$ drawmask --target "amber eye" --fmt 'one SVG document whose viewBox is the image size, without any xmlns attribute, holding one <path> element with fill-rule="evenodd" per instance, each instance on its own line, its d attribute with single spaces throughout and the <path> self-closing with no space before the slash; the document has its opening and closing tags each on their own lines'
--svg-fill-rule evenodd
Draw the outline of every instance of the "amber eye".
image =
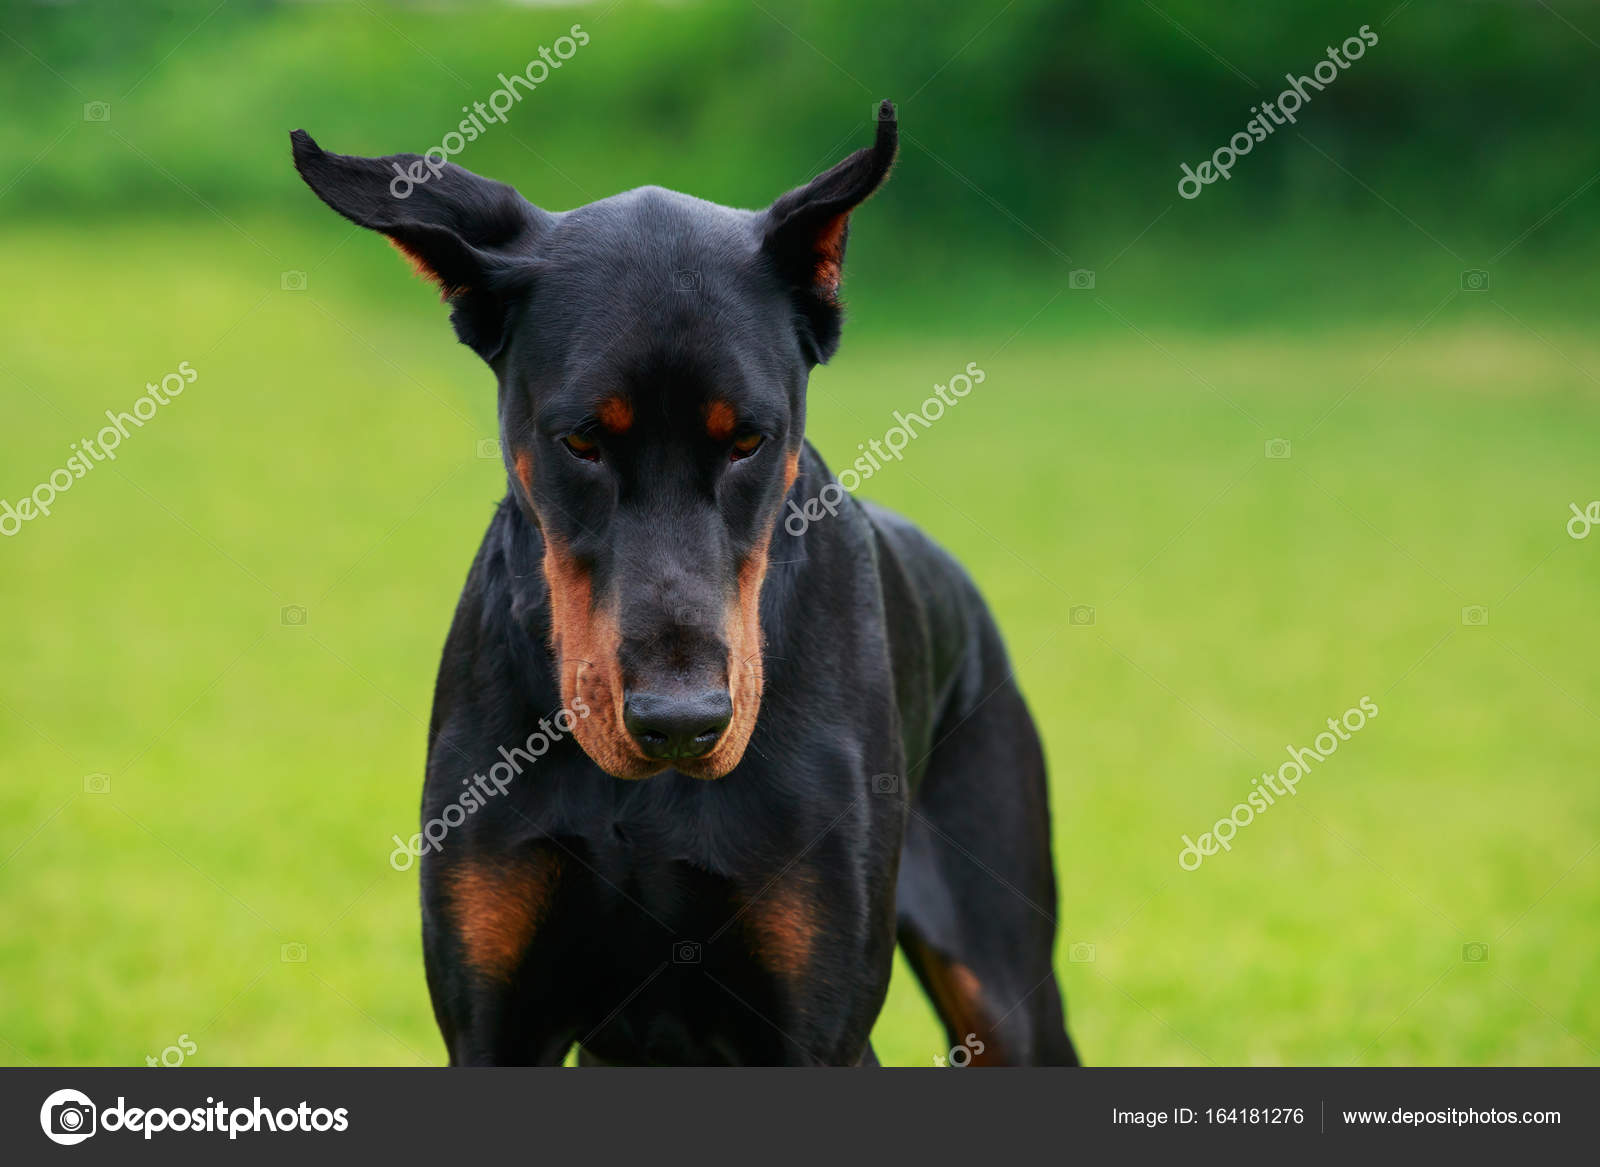
<svg viewBox="0 0 1600 1167">
<path fill-rule="evenodd" d="M 738 438 L 733 441 L 730 457 L 731 461 L 738 461 L 750 457 L 762 446 L 764 439 L 762 435 L 753 433 Z"/>
<path fill-rule="evenodd" d="M 573 456 L 588 462 L 598 461 L 600 457 L 600 452 L 597 444 L 584 438 L 577 434 L 568 434 L 561 439 L 562 443 Z"/>
</svg>

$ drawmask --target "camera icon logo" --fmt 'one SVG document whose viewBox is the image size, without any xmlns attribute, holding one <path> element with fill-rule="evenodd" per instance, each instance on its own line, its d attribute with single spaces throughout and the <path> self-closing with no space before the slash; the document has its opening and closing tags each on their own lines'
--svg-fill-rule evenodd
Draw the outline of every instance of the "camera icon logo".
<svg viewBox="0 0 1600 1167">
<path fill-rule="evenodd" d="M 1487 626 L 1489 619 L 1488 609 L 1481 605 L 1469 605 L 1461 609 L 1461 622 L 1464 626 L 1473 627 L 1480 627 Z"/>
<path fill-rule="evenodd" d="M 1467 291 L 1484 291 L 1490 289 L 1490 276 L 1487 271 L 1480 269 L 1471 269 L 1461 272 L 1461 289 Z"/>
<path fill-rule="evenodd" d="M 1462 952 L 1462 961 L 1468 963 L 1486 963 L 1489 958 L 1489 945 L 1484 942 L 1470 942 L 1463 945 Z"/>
<path fill-rule="evenodd" d="M 302 942 L 291 942 L 280 945 L 280 960 L 284 963 L 305 963 L 308 955 L 307 946 Z"/>
<path fill-rule="evenodd" d="M 73 1089 L 60 1089 L 49 1095 L 41 1106 L 40 1121 L 44 1134 L 53 1142 L 62 1145 L 77 1145 L 97 1132 L 97 1107 L 87 1096 Z"/>
<path fill-rule="evenodd" d="M 87 122 L 108 122 L 111 118 L 111 108 L 109 103 L 101 101 L 86 102 L 83 108 L 83 120 Z"/>
<path fill-rule="evenodd" d="M 1073 290 L 1093 290 L 1096 286 L 1096 274 L 1094 270 L 1086 269 L 1074 269 L 1069 272 L 1069 288 Z"/>
<path fill-rule="evenodd" d="M 1069 962 L 1074 963 L 1093 963 L 1096 958 L 1096 945 L 1092 943 L 1080 942 L 1072 945 L 1069 951 Z"/>
<path fill-rule="evenodd" d="M 1084 627 L 1093 626 L 1096 621 L 1096 609 L 1091 605 L 1081 604 L 1072 606 L 1069 610 L 1069 624 L 1074 627 Z"/>
<path fill-rule="evenodd" d="M 496 438 L 480 438 L 476 444 L 476 457 L 481 460 L 500 460 L 501 456 L 500 441 Z"/>
<path fill-rule="evenodd" d="M 672 949 L 672 959 L 674 964 L 700 964 L 702 955 L 702 946 L 699 942 L 687 941 L 676 941 Z"/>
<path fill-rule="evenodd" d="M 290 270 L 281 273 L 280 286 L 283 291 L 297 292 L 307 290 L 307 273 L 301 270 Z"/>
<path fill-rule="evenodd" d="M 94 794 L 109 794 L 111 782 L 108 775 L 101 773 L 95 773 L 84 776 L 83 787 L 85 793 Z"/>
<path fill-rule="evenodd" d="M 306 625 L 308 614 L 306 609 L 299 605 L 289 605 L 283 607 L 280 613 L 281 623 L 287 627 L 302 627 Z"/>
<path fill-rule="evenodd" d="M 898 775 L 890 773 L 880 773 L 872 776 L 871 781 L 871 787 L 872 793 L 880 795 L 893 795 L 898 793 L 900 788 L 900 780 Z"/>
<path fill-rule="evenodd" d="M 673 283 L 676 290 L 681 292 L 698 291 L 702 285 L 700 272 L 696 270 L 680 269 L 673 272 Z"/>
<path fill-rule="evenodd" d="M 1266 440 L 1265 447 L 1265 458 L 1279 460 L 1285 460 L 1291 458 L 1291 443 L 1289 439 L 1281 438 Z"/>
</svg>

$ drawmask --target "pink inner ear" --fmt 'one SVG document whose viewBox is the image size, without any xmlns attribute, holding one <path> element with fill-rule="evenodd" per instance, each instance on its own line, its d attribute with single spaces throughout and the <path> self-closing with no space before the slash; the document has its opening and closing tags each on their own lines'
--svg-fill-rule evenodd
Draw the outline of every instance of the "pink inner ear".
<svg viewBox="0 0 1600 1167">
<path fill-rule="evenodd" d="M 836 299 L 841 273 L 843 245 L 848 221 L 848 213 L 838 216 L 824 225 L 817 235 L 815 245 L 816 254 L 815 279 L 817 289 L 829 299 Z"/>
<path fill-rule="evenodd" d="M 467 285 L 453 286 L 447 284 L 419 253 L 402 241 L 392 236 L 386 236 L 393 247 L 405 257 L 417 275 L 440 288 L 442 299 L 447 301 L 468 290 Z"/>
</svg>

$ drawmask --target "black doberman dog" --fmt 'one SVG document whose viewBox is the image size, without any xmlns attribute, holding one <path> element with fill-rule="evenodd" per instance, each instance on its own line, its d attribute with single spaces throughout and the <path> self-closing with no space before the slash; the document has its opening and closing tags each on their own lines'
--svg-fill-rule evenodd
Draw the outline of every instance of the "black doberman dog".
<svg viewBox="0 0 1600 1167">
<path fill-rule="evenodd" d="M 576 1043 L 582 1063 L 875 1065 L 869 1037 L 887 990 L 897 940 L 941 1017 L 950 1043 L 981 1064 L 1074 1064 L 1052 965 L 1056 906 L 1044 757 L 992 617 L 961 567 L 904 519 L 849 498 L 798 530 L 783 519 L 837 480 L 803 436 L 808 372 L 838 347 L 841 314 L 837 293 L 850 213 L 886 178 L 898 147 L 895 111 L 882 104 L 874 143 L 761 211 L 735 210 L 648 186 L 558 214 L 439 158 L 336 156 L 299 131 L 291 136 L 299 174 L 333 210 L 388 237 L 444 293 L 457 335 L 494 369 L 508 487 L 469 573 L 442 656 L 429 734 L 420 863 L 426 976 L 451 1064 L 560 1064 Z"/>
</svg>

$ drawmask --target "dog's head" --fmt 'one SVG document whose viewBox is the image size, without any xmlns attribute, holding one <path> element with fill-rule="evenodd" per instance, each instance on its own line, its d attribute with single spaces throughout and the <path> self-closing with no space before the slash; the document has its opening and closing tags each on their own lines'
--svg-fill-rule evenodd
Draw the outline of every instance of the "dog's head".
<svg viewBox="0 0 1600 1167">
<path fill-rule="evenodd" d="M 875 142 L 760 212 L 734 210 L 657 188 L 641 188 L 562 213 L 542 211 L 510 188 L 429 156 L 352 157 L 326 153 L 302 130 L 292 135 L 295 164 L 308 185 L 332 208 L 361 226 L 380 231 L 443 293 L 457 334 L 498 376 L 501 441 L 514 496 L 544 537 L 551 640 L 564 706 L 580 713 L 573 732 L 592 760 L 615 777 L 643 778 L 670 766 L 696 777 L 721 778 L 739 764 L 753 731 L 763 689 L 759 600 L 777 515 L 798 471 L 808 371 L 834 353 L 841 328 L 837 293 L 850 212 L 885 179 L 898 145 L 893 107 L 879 109 Z"/>
</svg>

